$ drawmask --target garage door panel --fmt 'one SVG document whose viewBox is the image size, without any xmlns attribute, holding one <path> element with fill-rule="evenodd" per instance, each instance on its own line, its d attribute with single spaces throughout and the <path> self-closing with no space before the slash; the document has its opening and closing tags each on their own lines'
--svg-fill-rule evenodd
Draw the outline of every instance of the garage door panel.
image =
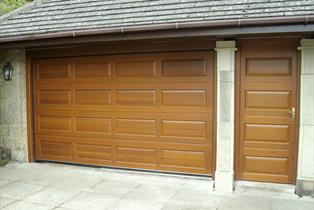
<svg viewBox="0 0 314 210">
<path fill-rule="evenodd" d="M 98 161 L 103 162 L 113 161 L 113 147 L 109 145 L 102 145 L 84 144 L 79 143 L 75 144 L 75 159 L 78 160 L 82 159 L 87 160 L 94 160 Z"/>
<path fill-rule="evenodd" d="M 246 75 L 249 76 L 272 76 L 270 77 L 277 76 L 290 76 L 292 72 L 292 61 L 291 57 L 275 57 L 277 58 L 271 57 L 256 57 L 254 58 L 250 58 L 246 59 Z"/>
<path fill-rule="evenodd" d="M 127 89 L 121 90 L 121 89 L 116 91 L 116 105 L 121 106 L 156 106 L 156 100 L 157 102 L 156 95 L 156 90 L 151 90 Z"/>
<path fill-rule="evenodd" d="M 291 105 L 291 100 L 290 102 L 291 95 L 290 91 L 246 91 L 246 108 L 265 109 L 286 109 L 290 107 Z"/>
<path fill-rule="evenodd" d="M 200 138 L 204 139 L 208 137 L 207 132 L 207 126 L 206 122 L 202 121 L 192 121 L 172 120 L 162 120 L 161 123 L 161 136 L 170 137 L 190 138 L 188 137 L 196 138 Z"/>
<path fill-rule="evenodd" d="M 86 105 L 103 106 L 107 106 L 112 104 L 112 91 L 109 89 L 76 89 L 74 93 L 74 98 L 75 104 L 73 105 Z"/>
<path fill-rule="evenodd" d="M 40 159 L 49 160 L 53 160 L 70 161 L 74 158 L 72 157 L 73 153 L 73 148 L 72 143 L 58 142 L 51 142 L 41 141 L 37 141 L 37 145 L 36 152 L 37 157 L 40 157 Z"/>
<path fill-rule="evenodd" d="M 172 53 L 102 56 L 73 57 L 51 60 L 47 59 L 37 60 L 35 64 L 44 76 L 36 79 L 34 85 L 35 107 L 35 120 L 36 158 L 39 159 L 112 166 L 167 171 L 206 174 L 211 174 L 212 166 L 213 119 L 214 93 L 212 53 L 204 52 L 193 52 L 181 53 Z M 54 71 L 58 72 L 56 76 L 50 76 Z M 43 153 L 40 149 L 42 144 L 45 148 Z"/>
<path fill-rule="evenodd" d="M 106 78 L 111 77 L 112 73 L 110 72 L 112 71 L 111 68 L 112 64 L 108 61 L 103 61 L 92 59 L 93 60 L 79 61 L 75 62 L 74 69 L 74 79 L 79 79 L 81 80 L 93 78 Z"/>
<path fill-rule="evenodd" d="M 62 60 L 48 60 L 50 61 L 41 62 L 37 64 L 37 69 L 36 67 L 37 73 L 37 79 L 40 80 L 59 80 L 70 79 L 72 76 L 72 67 L 69 62 Z"/>
<path fill-rule="evenodd" d="M 136 61 L 133 60 L 129 61 L 116 61 L 115 66 L 116 77 L 119 79 L 120 77 L 122 78 L 131 77 L 156 77 L 157 73 L 157 61 L 155 60 L 148 60 L 140 61 L 142 60 Z"/>
<path fill-rule="evenodd" d="M 157 160 L 156 153 L 157 155 L 156 149 L 148 148 L 138 148 L 121 146 L 117 146 L 116 153 L 118 162 L 128 162 L 135 163 L 148 164 L 155 165 L 157 164 Z"/>
<path fill-rule="evenodd" d="M 207 60 L 205 59 L 176 59 L 178 60 L 172 59 L 174 60 L 162 60 L 161 63 L 162 66 L 161 75 L 165 77 L 169 77 L 188 76 L 206 76 L 207 74 Z"/>
<path fill-rule="evenodd" d="M 111 118 L 103 117 L 76 117 L 75 120 L 75 131 L 81 133 L 94 133 L 111 134 L 112 132 L 112 122 Z"/>
<path fill-rule="evenodd" d="M 72 130 L 72 126 L 73 122 L 72 117 L 68 116 L 60 116 L 42 115 L 38 115 L 37 118 L 36 122 L 38 129 L 39 132 L 42 131 L 54 132 L 52 131 L 60 132 L 71 132 Z"/>
<path fill-rule="evenodd" d="M 59 90 L 38 90 L 37 106 L 38 105 L 71 105 L 72 103 L 71 91 L 70 89 L 66 89 L 62 90 L 58 89 Z"/>
<path fill-rule="evenodd" d="M 170 106 L 189 107 L 207 107 L 207 90 L 194 90 L 188 89 L 190 90 L 178 89 L 169 89 L 167 90 L 162 90 L 161 93 L 161 105 L 164 106 Z"/>
</svg>

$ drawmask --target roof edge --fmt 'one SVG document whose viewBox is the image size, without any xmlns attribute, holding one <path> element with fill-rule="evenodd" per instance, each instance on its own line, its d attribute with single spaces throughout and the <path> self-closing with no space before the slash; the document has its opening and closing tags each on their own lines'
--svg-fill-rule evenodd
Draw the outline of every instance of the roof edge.
<svg viewBox="0 0 314 210">
<path fill-rule="evenodd" d="M 0 38 L 0 43 L 11 42 L 30 41 L 55 38 L 76 37 L 86 36 L 90 35 L 113 34 L 120 34 L 135 32 L 159 31 L 164 30 L 174 30 L 199 28 L 208 28 L 231 27 L 236 27 L 243 28 L 241 27 L 260 26 L 284 25 L 295 24 L 299 24 L 306 25 L 314 23 L 314 15 L 308 15 L 304 16 L 279 17 L 265 18 L 249 18 L 243 19 L 221 20 L 196 22 L 176 23 L 153 25 L 131 26 L 126 27 L 102 28 L 97 29 L 77 30 L 43 34 L 7 37 L 5 38 Z M 36 0 L 41 1 L 43 0 Z"/>
</svg>

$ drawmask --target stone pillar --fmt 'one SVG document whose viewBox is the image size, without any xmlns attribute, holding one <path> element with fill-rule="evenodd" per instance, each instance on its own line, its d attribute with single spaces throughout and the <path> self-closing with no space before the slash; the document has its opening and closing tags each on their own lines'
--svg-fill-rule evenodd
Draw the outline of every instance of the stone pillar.
<svg viewBox="0 0 314 210">
<path fill-rule="evenodd" d="M 0 52 L 0 146 L 6 149 L 11 149 L 11 155 L 13 160 L 21 162 L 26 162 L 28 159 L 27 151 L 28 153 L 27 144 L 27 137 L 26 114 L 26 76 L 25 71 L 26 67 L 25 60 L 25 50 L 5 50 Z M 2 68 L 6 62 L 11 62 L 14 69 L 13 76 L 11 81 L 5 81 L 2 72 Z"/>
<path fill-rule="evenodd" d="M 221 192 L 232 192 L 234 187 L 234 121 L 235 99 L 234 101 L 235 93 L 235 52 L 236 50 L 235 45 L 235 41 L 216 41 L 217 63 L 217 148 L 216 161 L 215 184 L 215 190 Z"/>
<path fill-rule="evenodd" d="M 314 129 L 314 39 L 303 39 L 299 48 L 301 51 L 301 74 L 300 97 L 300 118 L 298 156 L 298 165 L 297 176 L 296 193 L 301 196 L 304 195 L 310 195 L 314 196 Z"/>
</svg>

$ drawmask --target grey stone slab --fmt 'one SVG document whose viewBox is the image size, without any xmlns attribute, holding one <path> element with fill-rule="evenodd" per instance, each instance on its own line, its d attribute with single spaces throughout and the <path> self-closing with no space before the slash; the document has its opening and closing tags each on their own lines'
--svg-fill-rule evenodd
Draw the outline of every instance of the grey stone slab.
<svg viewBox="0 0 314 210">
<path fill-rule="evenodd" d="M 12 203 L 16 201 L 17 201 L 17 200 L 9 198 L 4 197 L 0 197 L 0 209 L 2 209 L 6 206 L 7 206 Z"/>
<path fill-rule="evenodd" d="M 148 200 L 162 202 L 166 202 L 170 200 L 179 190 L 176 186 L 168 186 L 148 185 L 142 185 L 137 188 L 129 192 L 125 197 L 126 199 L 139 200 Z"/>
<path fill-rule="evenodd" d="M 202 206 L 196 203 L 194 204 L 183 204 L 171 203 L 167 203 L 167 205 L 161 209 L 164 210 L 218 210 L 218 208 L 214 207 L 206 206 Z"/>
<path fill-rule="evenodd" d="M 9 205 L 2 210 L 52 210 L 53 208 L 54 207 L 40 204 L 31 203 L 24 201 L 18 201 Z"/>
<path fill-rule="evenodd" d="M 2 187 L 10 183 L 12 183 L 12 180 L 1 179 L 0 177 L 0 187 Z"/>
<path fill-rule="evenodd" d="M 252 210 L 268 210 L 270 207 L 270 199 L 265 197 L 245 196 L 229 196 L 231 197 L 224 198 L 220 204 L 219 203 L 218 209 L 233 209 Z"/>
<path fill-rule="evenodd" d="M 36 185 L 19 182 L 15 182 L 10 184 L 9 184 L 1 188 L 0 189 L 0 194 L 2 197 L 6 197 L 14 199 L 21 199 L 38 191 L 42 189 L 43 189 L 43 187 Z"/>
<path fill-rule="evenodd" d="M 160 202 L 149 200 L 141 200 L 135 199 L 137 200 L 129 199 L 123 199 L 121 200 L 120 200 L 115 204 L 114 205 L 109 207 L 108 210 L 127 210 L 125 209 L 132 210 L 162 210 L 166 203 Z"/>
<path fill-rule="evenodd" d="M 81 193 L 72 199 L 64 203 L 61 207 L 63 208 L 83 210 L 102 210 L 106 209 L 111 206 L 120 199 L 120 197 L 91 192 L 81 192 Z"/>
<path fill-rule="evenodd" d="M 270 202 L 270 210 L 314 210 L 314 200 L 302 201 L 299 199 L 293 199 L 289 200 L 283 199 L 271 199 Z"/>
<path fill-rule="evenodd" d="M 46 188 L 25 198 L 24 200 L 28 202 L 37 203 L 45 205 L 57 206 L 71 199 L 80 193 L 79 192 L 79 191 L 71 189 L 64 189 L 50 188 Z"/>
<path fill-rule="evenodd" d="M 222 200 L 226 199 L 224 196 L 215 194 L 214 192 L 206 192 L 198 190 L 191 190 L 181 189 L 176 195 L 172 197 L 170 201 L 171 203 L 182 204 L 196 204 L 200 206 L 218 207 Z"/>
<path fill-rule="evenodd" d="M 68 189 L 87 189 L 99 183 L 100 183 L 101 179 L 100 178 L 85 176 L 86 177 L 76 176 L 64 176 L 60 179 L 57 180 L 59 181 L 51 186 L 55 188 Z M 83 180 L 85 181 L 82 181 Z"/>
<path fill-rule="evenodd" d="M 139 186 L 139 184 L 130 182 L 116 181 L 114 181 L 104 180 L 90 188 L 85 191 L 100 193 L 105 194 L 109 194 L 115 196 L 122 196 Z"/>
</svg>

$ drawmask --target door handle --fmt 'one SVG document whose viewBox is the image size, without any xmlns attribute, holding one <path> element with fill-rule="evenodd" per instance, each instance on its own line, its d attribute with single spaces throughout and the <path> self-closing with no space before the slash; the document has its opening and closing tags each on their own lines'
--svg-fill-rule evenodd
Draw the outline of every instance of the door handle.
<svg viewBox="0 0 314 210">
<path fill-rule="evenodd" d="M 292 122 L 293 121 L 295 121 L 296 113 L 295 107 L 292 107 L 290 111 L 288 113 L 290 114 Z"/>
</svg>

